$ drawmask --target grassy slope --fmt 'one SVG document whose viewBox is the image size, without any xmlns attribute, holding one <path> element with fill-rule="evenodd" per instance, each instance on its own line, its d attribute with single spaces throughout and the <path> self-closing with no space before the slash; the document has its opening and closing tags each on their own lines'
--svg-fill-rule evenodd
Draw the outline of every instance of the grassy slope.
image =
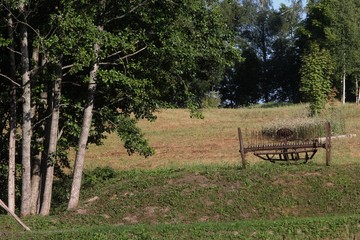
<svg viewBox="0 0 360 240">
<path fill-rule="evenodd" d="M 110 136 L 104 146 L 90 148 L 87 161 L 87 168 L 109 165 L 118 171 L 105 170 L 88 173 L 83 190 L 82 203 L 78 210 L 70 213 L 57 214 L 47 218 L 30 218 L 25 220 L 36 233 L 32 235 L 15 234 L 7 234 L 6 238 L 49 239 L 52 234 L 67 240 L 76 237 L 80 239 L 110 239 L 116 235 L 120 239 L 148 239 L 155 238 L 172 239 L 207 238 L 226 239 L 232 238 L 245 239 L 276 239 L 337 238 L 341 239 L 359 237 L 360 230 L 360 181 L 359 142 L 357 138 L 334 141 L 332 166 L 324 167 L 323 150 L 319 153 L 314 161 L 307 164 L 273 164 L 259 161 L 249 155 L 250 165 L 248 169 L 239 168 L 238 142 L 236 132 L 237 127 L 252 129 L 258 129 L 269 122 L 284 119 L 289 121 L 307 114 L 303 105 L 277 108 L 263 109 L 258 108 L 231 110 L 227 109 L 207 110 L 204 114 L 205 120 L 188 119 L 188 112 L 180 110 L 166 110 L 161 113 L 156 123 L 140 123 L 158 154 L 145 160 L 137 156 L 127 157 L 124 150 L 119 147 L 115 136 Z M 340 109 L 346 116 L 347 133 L 360 134 L 359 121 L 360 115 L 359 106 L 349 105 Z M 18 228 L 10 218 L 1 217 L 0 236 L 2 232 L 12 232 Z"/>
</svg>

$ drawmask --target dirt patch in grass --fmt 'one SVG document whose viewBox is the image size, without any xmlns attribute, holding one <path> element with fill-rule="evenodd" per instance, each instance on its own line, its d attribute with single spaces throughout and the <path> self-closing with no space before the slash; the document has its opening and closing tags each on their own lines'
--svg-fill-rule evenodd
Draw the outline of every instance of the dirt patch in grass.
<svg viewBox="0 0 360 240">
<path fill-rule="evenodd" d="M 120 225 L 123 224 L 137 224 L 138 222 L 138 217 L 135 215 L 129 215 L 125 216 L 122 220 L 123 220 L 123 223 L 120 223 Z"/>
<path fill-rule="evenodd" d="M 174 179 L 170 179 L 168 182 L 168 184 L 173 185 L 186 184 L 193 185 L 206 186 L 204 187 L 209 186 L 210 180 L 204 176 L 196 174 L 189 174 L 182 176 L 179 178 Z"/>
</svg>

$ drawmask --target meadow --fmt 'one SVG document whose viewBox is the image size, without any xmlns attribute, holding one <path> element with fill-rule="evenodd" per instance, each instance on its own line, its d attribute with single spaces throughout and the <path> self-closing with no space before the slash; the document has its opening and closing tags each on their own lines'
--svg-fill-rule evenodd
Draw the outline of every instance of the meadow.
<svg viewBox="0 0 360 240">
<path fill-rule="evenodd" d="M 175 109 L 160 110 L 156 122 L 139 121 L 140 125 L 154 150 L 156 155 L 146 158 L 136 155 L 129 156 L 116 135 L 109 135 L 102 146 L 90 146 L 86 156 L 86 164 L 80 205 L 77 210 L 69 212 L 65 211 L 69 182 L 65 181 L 55 184 L 60 188 L 54 192 L 54 210 L 50 217 L 25 217 L 24 222 L 32 229 L 31 233 L 24 232 L 9 216 L 0 216 L 0 239 L 7 239 L 360 239 L 360 137 L 360 106 L 353 104 L 340 105 L 329 107 L 320 118 L 345 122 L 345 134 L 356 134 L 356 137 L 334 140 L 332 144 L 332 160 L 330 166 L 325 166 L 325 151 L 320 149 L 314 158 L 306 164 L 302 162 L 277 164 L 266 162 L 248 154 L 248 165 L 246 169 L 241 167 L 237 129 L 258 130 L 274 124 L 294 124 L 307 118 L 306 104 L 278 106 L 264 105 L 238 109 L 204 109 L 204 119 L 192 119 L 187 110 Z"/>
<path fill-rule="evenodd" d="M 139 125 L 143 130 L 156 154 L 146 159 L 140 156 L 128 156 L 119 139 L 116 135 L 111 135 L 105 140 L 104 145 L 91 147 L 87 153 L 86 168 L 91 169 L 108 166 L 118 170 L 141 169 L 150 169 L 214 164 L 235 165 L 239 163 L 239 144 L 237 127 L 248 130 L 260 130 L 268 126 L 293 124 L 306 119 L 308 114 L 307 105 L 301 104 L 299 105 L 287 105 L 279 107 L 273 107 L 269 105 L 257 105 L 253 107 L 236 109 L 205 109 L 203 113 L 204 119 L 198 119 L 190 118 L 188 110 L 170 109 L 163 110 L 158 113 L 158 119 L 154 122 L 140 121 Z M 348 104 L 344 106 L 338 105 L 334 107 L 330 107 L 318 118 L 325 119 L 335 118 L 336 121 L 345 120 L 345 130 L 347 134 L 357 134 L 357 138 L 350 138 L 333 141 L 333 164 L 347 164 L 358 161 L 360 154 L 360 141 L 358 141 L 360 134 L 360 105 Z M 260 161 L 255 157 L 248 155 L 250 165 Z M 320 151 L 315 161 L 320 162 L 323 157 L 323 151 Z"/>
</svg>

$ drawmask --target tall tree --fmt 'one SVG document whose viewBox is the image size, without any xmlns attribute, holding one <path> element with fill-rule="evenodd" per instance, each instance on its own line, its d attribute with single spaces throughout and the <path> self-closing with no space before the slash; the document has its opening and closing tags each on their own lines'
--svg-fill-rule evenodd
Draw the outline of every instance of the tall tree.
<svg viewBox="0 0 360 240">
<path fill-rule="evenodd" d="M 299 27 L 302 19 L 303 10 L 301 1 L 293 1 L 288 7 L 282 4 L 276 14 L 278 17 L 278 22 L 277 22 L 279 30 L 275 37 L 272 47 L 273 51 L 269 63 L 269 70 L 272 81 L 274 82 L 273 87 L 275 95 L 274 96 L 275 100 L 279 101 L 296 102 L 300 102 L 299 86 L 300 80 L 299 71 L 301 63 L 300 58 L 301 50 L 297 44 L 298 38 L 299 37 L 297 33 Z"/>
<path fill-rule="evenodd" d="M 31 120 L 32 116 L 31 107 L 31 88 L 29 64 L 30 60 L 29 61 L 28 36 L 27 14 L 26 6 L 24 2 L 19 2 L 20 22 L 20 34 L 21 64 L 21 72 L 23 93 L 22 96 L 23 100 L 22 113 L 22 190 L 21 197 L 22 195 L 21 206 L 21 215 L 25 216 L 30 214 L 31 192 L 31 141 L 32 131 Z"/>
<path fill-rule="evenodd" d="M 239 49 L 247 52 L 247 56 L 252 58 L 243 61 L 254 61 L 253 55 L 248 55 L 249 51 L 254 52 L 260 61 L 256 68 L 256 72 L 252 73 L 247 72 L 254 69 L 243 69 L 244 72 L 237 75 L 231 74 L 242 69 L 229 69 L 228 74 L 225 78 L 222 90 L 222 94 L 224 98 L 230 95 L 244 94 L 249 93 L 253 96 L 237 96 L 238 99 L 249 100 L 249 102 L 240 104 L 247 104 L 260 101 L 266 102 L 271 101 L 299 101 L 299 86 L 300 78 L 298 73 L 300 64 L 300 60 L 298 48 L 295 44 L 298 38 L 296 32 L 300 22 L 303 10 L 301 1 L 293 1 L 289 7 L 282 5 L 279 10 L 272 9 L 272 1 L 262 1 L 244 0 L 229 4 L 222 4 L 231 17 L 228 21 L 230 26 L 235 25 L 240 37 L 236 38 Z M 229 87 L 229 82 L 233 82 L 233 86 L 237 86 L 242 91 L 233 91 Z M 223 99 L 227 104 L 229 99 Z"/>
<path fill-rule="evenodd" d="M 86 147 L 87 145 L 92 121 L 92 117 L 94 105 L 94 100 L 97 83 L 97 77 L 99 66 L 99 62 L 94 62 L 92 68 L 90 72 L 87 94 L 88 95 L 86 105 L 84 109 L 84 113 L 80 136 L 75 160 L 72 186 L 68 205 L 68 209 L 72 209 L 77 207 L 80 195 L 81 182 L 84 165 Z M 95 59 L 99 59 L 99 55 L 100 47 L 99 43 L 94 43 L 94 49 Z M 103 31 L 103 26 L 98 26 L 99 31 Z"/>
<path fill-rule="evenodd" d="M 22 150 L 15 155 L 22 157 L 22 215 L 37 214 L 48 215 L 51 203 L 53 175 L 58 173 L 58 167 L 68 164 L 67 153 L 70 147 L 77 147 L 80 165 L 74 173 L 79 181 L 73 184 L 80 190 L 84 156 L 86 145 L 91 143 L 100 144 L 108 132 L 117 132 L 123 141 L 129 153 L 138 152 L 147 157 L 154 152 L 148 145 L 136 123 L 139 118 L 155 119 L 154 113 L 159 107 L 170 106 L 190 107 L 199 104 L 205 93 L 220 81 L 225 68 L 233 59 L 238 57 L 232 42 L 231 33 L 223 20 L 218 2 L 194 2 L 189 0 L 169 1 L 122 1 L 82 2 L 70 0 L 54 1 L 42 0 L 4 9 L 16 19 L 14 35 L 23 45 L 15 45 L 15 52 L 21 53 L 15 69 L 21 69 L 23 110 L 22 125 Z M 1 86 L 5 86 L 2 99 L 8 99 L 8 90 L 12 81 L 8 70 L 3 71 L 3 66 L 10 66 L 9 60 L 1 55 L 0 60 L 7 63 L 0 66 L 2 73 L 8 81 L 8 86 L 1 82 Z M 10 46 L 8 41 L 0 39 L 2 46 Z M 6 118 L 0 127 L 7 130 Z M 10 111 L 5 107 L 0 108 L 9 116 Z M 72 209 L 77 203 L 77 199 L 74 204 L 70 204 Z M 0 25 L 1 35 L 5 31 Z M 29 159 L 37 159 L 31 163 Z"/>
<path fill-rule="evenodd" d="M 231 68 L 226 71 L 224 79 L 221 84 L 220 92 L 222 96 L 223 102 L 224 107 L 230 107 L 245 106 L 251 104 L 255 104 L 261 99 L 260 82 L 260 74 L 259 70 L 261 67 L 261 61 L 258 57 L 254 50 L 250 48 L 251 49 L 244 49 L 241 56 L 245 59 L 242 61 L 237 63 Z"/>
<path fill-rule="evenodd" d="M 341 101 L 345 104 L 346 94 L 346 79 L 358 72 L 360 43 L 359 38 L 360 29 L 359 28 L 359 5 L 358 1 L 328 0 L 323 0 L 319 1 L 309 1 L 307 6 L 308 10 L 308 15 L 304 23 L 304 27 L 302 31 L 303 37 L 308 44 L 317 43 L 321 48 L 325 48 L 329 50 L 335 63 L 335 67 L 334 78 L 337 80 L 332 84 L 342 91 Z"/>
<path fill-rule="evenodd" d="M 337 82 L 342 82 L 342 95 L 341 100 L 343 104 L 345 104 L 346 98 L 346 79 L 352 74 L 359 64 L 360 44 L 360 31 L 359 27 L 360 21 L 359 14 L 360 12 L 358 6 L 356 6 L 357 1 L 334 0 L 329 2 L 330 8 L 333 12 L 329 14 L 331 16 L 330 20 L 332 24 L 325 29 L 328 41 L 328 45 L 334 59 L 337 64 L 336 65 L 338 79 L 342 79 Z"/>
<path fill-rule="evenodd" d="M 8 33 L 8 37 L 11 41 L 9 48 L 9 59 L 10 65 L 9 72 L 9 76 L 13 81 L 10 94 L 11 98 L 10 99 L 10 108 L 9 131 L 9 154 L 8 159 L 9 157 L 8 192 L 8 207 L 10 211 L 15 212 L 15 181 L 16 149 L 16 132 L 17 124 L 16 117 L 17 99 L 16 95 L 17 91 L 16 76 L 15 48 L 13 32 L 15 30 L 13 22 L 13 18 L 10 12 L 8 12 L 7 15 Z"/>
<path fill-rule="evenodd" d="M 60 64 L 61 61 L 59 59 L 58 63 L 54 64 L 54 73 L 55 79 L 53 80 L 53 84 L 51 92 L 51 119 L 49 125 L 50 126 L 48 138 L 48 146 L 46 150 L 45 157 L 46 161 L 46 171 L 43 173 L 44 177 L 44 186 L 42 190 L 41 208 L 40 213 L 42 215 L 47 215 L 50 213 L 50 209 L 52 196 L 52 191 L 54 172 L 54 168 L 56 161 L 56 156 L 57 146 L 59 135 L 60 104 L 61 96 L 62 69 L 62 67 Z"/>
<path fill-rule="evenodd" d="M 114 93 L 119 102 L 112 99 L 97 97 L 96 102 L 103 117 L 110 118 L 130 153 L 137 151 L 146 156 L 151 153 L 143 140 L 134 140 L 130 131 L 134 131 L 133 125 L 135 121 L 129 120 L 132 112 L 136 118 L 143 118 L 154 119 L 153 111 L 166 103 L 181 106 L 187 106 L 203 98 L 202 94 L 219 81 L 224 68 L 229 63 L 225 57 L 226 53 L 232 54 L 230 48 L 223 46 L 229 35 L 221 28 L 224 26 L 217 6 L 207 6 L 203 3 L 196 3 L 189 1 L 184 1 L 179 5 L 169 2 L 156 1 L 145 4 L 144 2 L 126 9 L 124 13 L 114 12 L 109 9 L 116 9 L 109 1 L 105 8 L 110 15 L 105 15 L 105 23 L 112 22 L 112 26 L 105 24 L 103 33 L 109 36 L 118 32 L 123 34 L 128 29 L 133 29 L 127 43 L 121 43 L 114 48 L 109 46 L 107 42 L 102 41 L 98 59 L 99 68 L 97 76 L 98 92 Z M 80 189 L 79 181 L 73 184 L 73 197 L 69 203 L 68 209 L 76 207 Z M 111 104 L 104 108 L 103 102 L 111 100 Z M 114 25 L 113 19 L 121 19 L 118 25 Z M 81 179 L 82 165 L 79 172 L 76 179 Z M 125 72 L 123 67 L 119 68 L 119 63 L 125 67 Z M 132 64 L 125 64 L 125 59 Z M 105 10 L 101 9 L 99 16 Z M 130 10 L 136 8 L 136 12 Z M 122 109 L 120 115 L 118 109 Z M 112 56 L 107 58 L 103 56 Z"/>
</svg>

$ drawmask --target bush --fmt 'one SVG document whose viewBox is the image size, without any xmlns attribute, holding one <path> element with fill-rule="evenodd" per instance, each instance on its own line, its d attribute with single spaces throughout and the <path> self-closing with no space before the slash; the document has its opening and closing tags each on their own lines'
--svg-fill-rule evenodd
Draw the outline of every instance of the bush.
<svg viewBox="0 0 360 240">
<path fill-rule="evenodd" d="M 85 185 L 95 185 L 96 183 L 100 183 L 116 177 L 117 175 L 116 171 L 109 167 L 106 167 L 102 168 L 98 167 L 93 170 L 85 173 L 84 184 Z"/>
<path fill-rule="evenodd" d="M 217 108 L 219 107 L 221 103 L 221 99 L 218 91 L 209 91 L 205 96 L 202 103 L 202 107 L 205 108 Z"/>
<path fill-rule="evenodd" d="M 309 116 L 317 116 L 325 107 L 328 95 L 331 91 L 331 77 L 334 67 L 331 57 L 330 53 L 326 50 L 320 49 L 319 46 L 314 44 L 310 48 L 307 54 L 302 57 L 302 67 L 300 71 L 301 77 L 301 84 L 300 91 L 304 96 L 305 100 L 310 103 L 309 108 Z"/>
</svg>

